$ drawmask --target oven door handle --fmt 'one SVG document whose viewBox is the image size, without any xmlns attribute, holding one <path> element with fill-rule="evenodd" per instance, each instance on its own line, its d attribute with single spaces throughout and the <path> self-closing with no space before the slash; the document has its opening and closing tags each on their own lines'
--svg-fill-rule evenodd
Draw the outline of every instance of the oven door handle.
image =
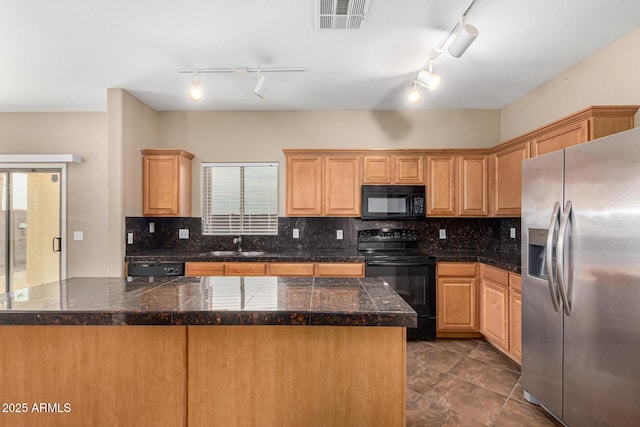
<svg viewBox="0 0 640 427">
<path fill-rule="evenodd" d="M 430 265 L 429 263 L 425 262 L 396 262 L 376 261 L 367 261 L 369 262 L 365 262 L 366 266 L 392 266 L 390 267 L 397 266 L 425 266 Z"/>
</svg>

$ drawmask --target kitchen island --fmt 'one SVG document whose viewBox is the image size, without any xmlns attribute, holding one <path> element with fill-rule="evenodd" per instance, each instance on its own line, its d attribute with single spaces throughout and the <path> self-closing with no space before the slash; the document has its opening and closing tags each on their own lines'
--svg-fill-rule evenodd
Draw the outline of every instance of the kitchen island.
<svg viewBox="0 0 640 427">
<path fill-rule="evenodd" d="M 403 426 L 405 422 L 405 328 L 416 326 L 416 313 L 381 279 L 246 277 L 209 277 L 205 278 L 75 278 L 0 295 L 0 334 L 5 344 L 0 351 L 0 399 L 3 403 L 0 425 L 156 425 L 177 426 L 249 425 L 272 426 L 305 425 Z"/>
</svg>

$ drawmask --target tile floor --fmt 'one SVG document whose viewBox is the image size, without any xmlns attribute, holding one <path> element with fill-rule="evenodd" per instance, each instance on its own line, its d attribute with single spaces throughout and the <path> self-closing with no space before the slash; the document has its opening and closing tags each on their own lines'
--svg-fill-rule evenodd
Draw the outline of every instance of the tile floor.
<svg viewBox="0 0 640 427">
<path fill-rule="evenodd" d="M 520 367 L 484 341 L 480 340 L 441 339 L 434 341 L 407 341 L 407 426 L 562 426 L 541 408 L 525 401 L 520 380 Z"/>
</svg>

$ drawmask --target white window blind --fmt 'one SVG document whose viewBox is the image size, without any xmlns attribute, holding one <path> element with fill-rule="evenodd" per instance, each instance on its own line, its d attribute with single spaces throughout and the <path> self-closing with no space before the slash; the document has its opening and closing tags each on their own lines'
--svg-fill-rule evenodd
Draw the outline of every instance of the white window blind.
<svg viewBox="0 0 640 427">
<path fill-rule="evenodd" d="M 278 163 L 202 163 L 202 205 L 203 209 L 202 224 L 202 234 L 207 235 L 276 235 L 278 226 Z"/>
</svg>

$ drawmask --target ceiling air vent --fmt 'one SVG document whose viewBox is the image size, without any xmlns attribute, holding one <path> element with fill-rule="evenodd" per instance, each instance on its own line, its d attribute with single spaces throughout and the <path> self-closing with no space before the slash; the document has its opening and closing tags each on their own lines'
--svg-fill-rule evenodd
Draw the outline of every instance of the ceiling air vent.
<svg viewBox="0 0 640 427">
<path fill-rule="evenodd" d="M 370 0 L 316 0 L 316 27 L 320 30 L 356 30 L 364 27 L 365 20 L 365 16 L 369 6 Z"/>
</svg>

